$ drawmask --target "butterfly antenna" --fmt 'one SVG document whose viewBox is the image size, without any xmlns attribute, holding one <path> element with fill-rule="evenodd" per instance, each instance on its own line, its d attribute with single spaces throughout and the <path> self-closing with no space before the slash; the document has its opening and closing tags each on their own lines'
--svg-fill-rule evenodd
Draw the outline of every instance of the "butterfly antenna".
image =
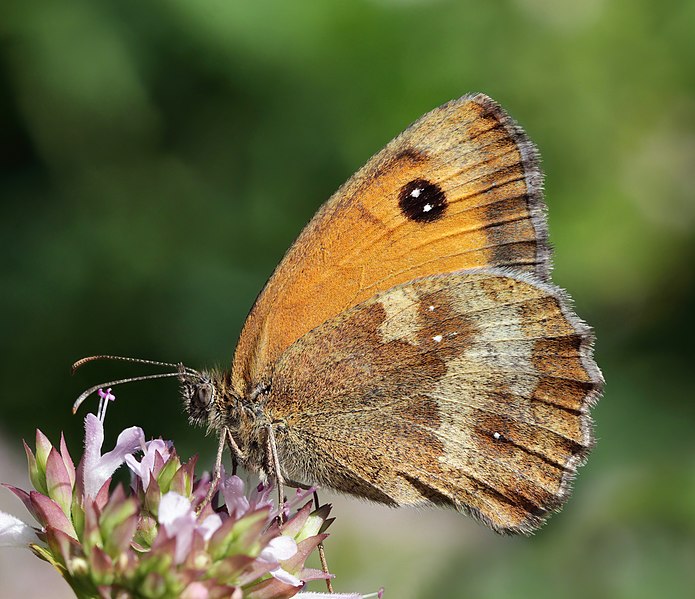
<svg viewBox="0 0 695 599">
<path fill-rule="evenodd" d="M 77 411 L 79 407 L 87 397 L 99 389 L 105 387 L 114 387 L 121 384 L 137 381 L 152 379 L 172 377 L 176 377 L 180 376 L 180 372 L 175 372 L 171 373 L 164 373 L 127 378 L 99 384 L 92 387 L 82 393 L 75 402 L 72 409 L 73 415 Z"/>
<path fill-rule="evenodd" d="M 75 362 L 72 366 L 72 375 L 81 367 L 87 363 L 99 360 L 113 360 L 158 366 L 177 368 L 183 365 L 177 364 L 123 356 L 107 355 L 96 355 L 83 358 Z M 198 371 L 188 367 L 183 366 L 184 371 L 190 374 L 199 375 Z"/>
</svg>

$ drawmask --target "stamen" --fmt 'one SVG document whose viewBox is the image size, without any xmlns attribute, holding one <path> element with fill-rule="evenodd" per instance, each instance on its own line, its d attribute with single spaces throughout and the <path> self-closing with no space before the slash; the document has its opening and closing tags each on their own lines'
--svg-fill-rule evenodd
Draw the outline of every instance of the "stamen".
<svg viewBox="0 0 695 599">
<path fill-rule="evenodd" d="M 97 416 L 102 423 L 104 422 L 106 410 L 109 403 L 110 402 L 115 400 L 115 396 L 111 392 L 111 387 L 109 387 L 105 393 L 101 387 L 98 391 L 98 395 L 100 396 L 100 401 Z"/>
</svg>

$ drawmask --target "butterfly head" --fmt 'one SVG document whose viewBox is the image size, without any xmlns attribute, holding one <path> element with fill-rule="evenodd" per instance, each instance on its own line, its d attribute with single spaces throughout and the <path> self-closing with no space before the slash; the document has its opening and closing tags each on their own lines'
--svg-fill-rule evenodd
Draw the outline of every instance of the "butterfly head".
<svg viewBox="0 0 695 599">
<path fill-rule="evenodd" d="M 210 414 L 214 409 L 216 394 L 215 386 L 210 373 L 205 371 L 193 375 L 188 373 L 182 372 L 179 378 L 182 398 L 185 411 L 191 424 L 200 426 L 208 423 Z"/>
<path fill-rule="evenodd" d="M 203 426 L 209 429 L 219 429 L 229 421 L 230 415 L 230 409 L 233 415 L 236 401 L 236 397 L 232 393 L 225 374 L 217 370 L 203 371 L 199 372 L 181 367 L 179 379 L 184 408 L 190 423 L 196 426 Z"/>
</svg>

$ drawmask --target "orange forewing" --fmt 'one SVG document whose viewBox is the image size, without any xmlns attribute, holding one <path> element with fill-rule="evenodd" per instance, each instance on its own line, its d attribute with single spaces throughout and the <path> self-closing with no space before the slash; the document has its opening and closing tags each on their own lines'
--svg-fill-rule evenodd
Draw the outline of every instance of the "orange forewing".
<svg viewBox="0 0 695 599">
<path fill-rule="evenodd" d="M 460 98 L 425 115 L 378 153 L 322 207 L 289 250 L 257 300 L 242 331 L 233 362 L 232 385 L 241 397 L 267 378 L 274 363 L 293 342 L 328 319 L 386 289 L 418 277 L 476 267 L 503 266 L 534 274 L 541 281 L 547 280 L 549 267 L 546 227 L 541 191 L 542 181 L 535 149 L 523 132 L 493 100 L 481 94 Z M 412 182 L 424 181 L 440 191 L 446 208 L 440 218 L 424 222 L 407 216 L 400 201 Z"/>
</svg>

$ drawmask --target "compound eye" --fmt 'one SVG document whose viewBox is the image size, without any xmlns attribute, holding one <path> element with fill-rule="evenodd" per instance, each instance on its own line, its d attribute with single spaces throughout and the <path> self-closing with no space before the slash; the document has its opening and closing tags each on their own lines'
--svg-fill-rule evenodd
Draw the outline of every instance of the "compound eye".
<svg viewBox="0 0 695 599">
<path fill-rule="evenodd" d="M 212 401 L 213 394 L 213 390 L 211 385 L 204 384 L 206 385 L 199 385 L 196 389 L 194 397 L 194 402 L 199 409 L 207 409 Z"/>
</svg>

